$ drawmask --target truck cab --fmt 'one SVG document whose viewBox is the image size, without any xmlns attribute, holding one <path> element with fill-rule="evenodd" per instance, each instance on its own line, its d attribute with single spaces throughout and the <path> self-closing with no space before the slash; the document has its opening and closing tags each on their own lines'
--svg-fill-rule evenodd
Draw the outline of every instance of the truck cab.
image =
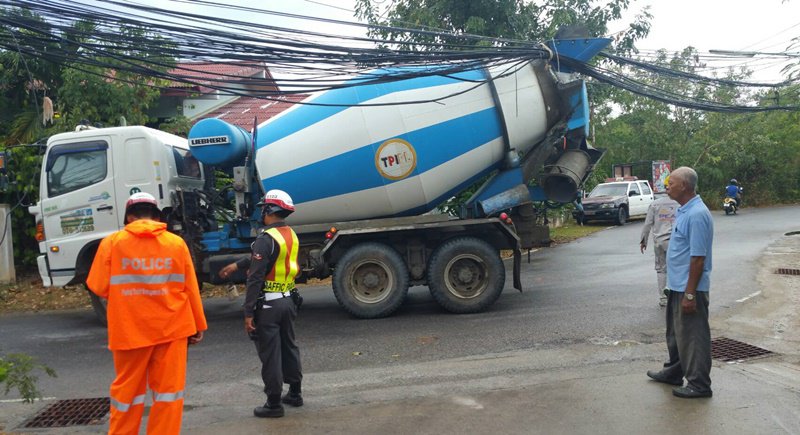
<svg viewBox="0 0 800 435">
<path fill-rule="evenodd" d="M 125 203 L 131 194 L 139 191 L 150 193 L 157 199 L 162 210 L 173 207 L 177 191 L 203 188 L 203 169 L 198 161 L 192 157 L 186 139 L 166 133 L 140 126 L 101 128 L 79 126 L 76 131 L 54 135 L 48 140 L 40 177 L 40 201 L 28 210 L 36 219 L 40 255 L 37 260 L 39 272 L 45 286 L 61 286 L 82 283 L 85 279 L 100 240 L 123 227 Z"/>
<path fill-rule="evenodd" d="M 654 201 L 654 194 L 648 182 L 644 180 L 639 180 L 633 177 L 608 178 L 606 183 L 599 184 L 582 200 L 583 210 L 582 214 L 577 210 L 573 211 L 573 216 L 579 224 L 594 220 L 603 221 L 611 221 L 618 225 L 622 225 L 630 218 L 646 217 L 648 206 Z"/>
</svg>

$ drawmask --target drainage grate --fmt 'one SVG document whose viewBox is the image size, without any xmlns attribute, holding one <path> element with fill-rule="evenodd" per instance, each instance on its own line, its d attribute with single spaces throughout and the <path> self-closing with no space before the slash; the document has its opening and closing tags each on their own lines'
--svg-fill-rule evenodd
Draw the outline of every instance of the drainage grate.
<svg viewBox="0 0 800 435">
<path fill-rule="evenodd" d="M 109 411 L 110 403 L 110 398 L 74 399 L 60 400 L 50 405 L 23 426 L 27 428 L 45 428 L 100 424 L 102 419 Z"/>
<path fill-rule="evenodd" d="M 778 274 L 791 275 L 795 275 L 800 276 L 800 269 L 780 268 L 778 268 L 775 273 Z"/>
<path fill-rule="evenodd" d="M 712 349 L 711 354 L 713 359 L 724 361 L 738 361 L 761 356 L 772 355 L 771 351 L 724 337 L 720 337 L 712 340 Z"/>
</svg>

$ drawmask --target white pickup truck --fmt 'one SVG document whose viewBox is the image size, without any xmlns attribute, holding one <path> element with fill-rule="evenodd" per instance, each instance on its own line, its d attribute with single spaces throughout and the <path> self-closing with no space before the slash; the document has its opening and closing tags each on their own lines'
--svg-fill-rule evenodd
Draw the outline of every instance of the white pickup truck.
<svg viewBox="0 0 800 435">
<path fill-rule="evenodd" d="M 587 197 L 582 199 L 583 214 L 578 210 L 573 211 L 573 216 L 579 224 L 594 220 L 609 220 L 618 225 L 623 225 L 629 218 L 645 218 L 649 206 L 654 200 L 654 193 L 647 180 L 638 180 L 634 177 L 626 177 L 619 179 L 607 179 L 614 180 L 599 184 L 591 191 Z"/>
</svg>

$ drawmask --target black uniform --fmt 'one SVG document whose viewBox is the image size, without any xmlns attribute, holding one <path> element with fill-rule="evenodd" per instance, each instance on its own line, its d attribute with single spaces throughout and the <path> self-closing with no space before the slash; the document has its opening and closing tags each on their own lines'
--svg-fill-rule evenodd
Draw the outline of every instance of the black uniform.
<svg viewBox="0 0 800 435">
<path fill-rule="evenodd" d="M 254 317 L 256 328 L 254 341 L 262 366 L 261 374 L 264 384 L 264 391 L 267 395 L 269 404 L 279 404 L 283 383 L 290 384 L 290 393 L 299 394 L 302 374 L 299 349 L 295 342 L 294 323 L 297 313 L 297 308 L 292 297 L 287 296 L 265 301 L 264 296 L 265 276 L 271 271 L 280 252 L 280 247 L 277 241 L 265 231 L 269 229 L 288 225 L 281 222 L 263 228 L 251 246 L 251 257 L 238 261 L 237 265 L 240 269 L 248 267 L 244 313 L 246 317 Z"/>
</svg>

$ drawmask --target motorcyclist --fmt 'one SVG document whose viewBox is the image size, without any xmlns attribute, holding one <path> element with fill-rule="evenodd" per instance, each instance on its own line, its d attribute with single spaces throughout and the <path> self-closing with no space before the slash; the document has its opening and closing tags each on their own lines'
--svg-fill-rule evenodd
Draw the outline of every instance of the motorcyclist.
<svg viewBox="0 0 800 435">
<path fill-rule="evenodd" d="M 743 191 L 743 188 L 739 186 L 737 180 L 733 177 L 726 188 L 726 198 L 733 198 L 736 202 L 736 206 L 737 208 L 741 207 L 741 195 Z"/>
</svg>

